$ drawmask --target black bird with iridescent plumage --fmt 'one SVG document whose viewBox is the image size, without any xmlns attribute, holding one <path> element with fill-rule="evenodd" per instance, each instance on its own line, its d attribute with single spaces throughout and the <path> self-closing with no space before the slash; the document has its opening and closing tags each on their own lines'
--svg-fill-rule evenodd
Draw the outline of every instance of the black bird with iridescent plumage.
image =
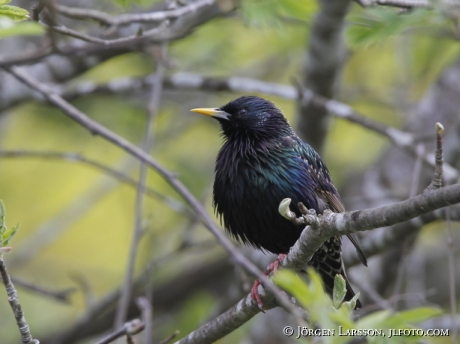
<svg viewBox="0 0 460 344">
<path fill-rule="evenodd" d="M 221 216 L 225 227 L 231 235 L 245 244 L 277 254 L 287 254 L 299 237 L 304 227 L 296 225 L 280 215 L 277 208 L 284 198 L 291 198 L 293 206 L 301 202 L 309 209 L 313 209 L 320 215 L 326 208 L 336 212 L 344 212 L 345 210 L 327 168 L 316 151 L 297 136 L 282 113 L 273 103 L 255 96 L 243 96 L 219 108 L 203 109 L 195 109 L 191 111 L 211 116 L 218 120 L 221 126 L 224 139 L 224 143 L 218 155 L 216 163 L 214 189 L 214 205 L 217 213 Z M 321 275 L 327 292 L 332 293 L 335 275 L 340 274 L 346 279 L 341 254 L 341 237 L 332 237 L 323 244 L 314 255 L 309 263 Z M 349 300 L 355 295 L 347 280 L 347 293 L 344 300 Z M 362 261 L 366 264 L 365 259 L 353 237 L 348 236 L 355 246 Z M 295 206 L 294 211 L 300 216 L 300 210 Z M 361 307 L 359 300 L 356 308 Z"/>
</svg>

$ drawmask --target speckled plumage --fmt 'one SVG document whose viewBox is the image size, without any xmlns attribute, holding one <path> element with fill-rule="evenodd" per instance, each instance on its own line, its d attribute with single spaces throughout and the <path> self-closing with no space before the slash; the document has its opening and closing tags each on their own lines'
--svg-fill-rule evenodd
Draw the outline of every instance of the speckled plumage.
<svg viewBox="0 0 460 344">
<path fill-rule="evenodd" d="M 295 225 L 281 216 L 278 212 L 279 202 L 285 198 L 291 198 L 295 213 L 301 215 L 296 205 L 301 201 L 309 209 L 315 209 L 317 213 L 321 213 L 327 208 L 339 213 L 345 210 L 327 168 L 317 152 L 297 136 L 279 109 L 269 101 L 256 97 L 245 96 L 237 99 L 215 110 L 225 114 L 215 118 L 220 122 L 224 139 L 224 143 L 218 155 L 216 163 L 214 189 L 214 203 L 216 211 L 221 217 L 225 227 L 232 236 L 244 243 L 263 250 L 278 254 L 287 253 L 302 233 L 303 227 Z M 335 275 L 339 273 L 346 278 L 341 256 L 341 239 L 333 237 L 326 241 L 309 262 L 321 275 L 327 291 L 331 294 Z M 347 281 L 348 291 L 345 300 L 351 299 L 354 293 Z"/>
</svg>

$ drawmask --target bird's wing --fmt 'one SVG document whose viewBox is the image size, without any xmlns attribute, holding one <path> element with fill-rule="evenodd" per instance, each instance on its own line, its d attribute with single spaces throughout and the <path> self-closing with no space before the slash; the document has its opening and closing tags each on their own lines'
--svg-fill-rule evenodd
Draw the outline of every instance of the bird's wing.
<svg viewBox="0 0 460 344">
<path fill-rule="evenodd" d="M 333 193 L 328 190 L 321 189 L 321 187 L 316 187 L 315 190 L 317 197 L 321 199 L 326 202 L 331 210 L 338 213 L 345 212 L 345 208 L 338 195 L 338 193 Z M 348 238 L 355 247 L 357 253 L 359 258 L 363 265 L 367 266 L 367 260 L 356 238 L 351 234 L 347 234 Z M 334 185 L 331 186 L 335 189 Z"/>
<path fill-rule="evenodd" d="M 367 264 L 367 260 L 359 244 L 354 236 L 350 234 L 347 235 L 348 238 L 352 243 L 354 245 L 359 258 L 363 265 L 368 266 Z"/>
<path fill-rule="evenodd" d="M 338 213 L 345 212 L 345 208 L 341 200 L 338 192 L 332 181 L 331 177 L 327 168 L 317 152 L 313 148 L 301 141 L 300 142 L 300 150 L 301 158 L 305 163 L 308 173 L 314 183 L 314 188 L 319 204 L 324 204 L 324 207 Z M 367 266 L 367 260 L 356 238 L 350 234 L 346 235 L 355 247 L 359 258 L 364 265 Z"/>
</svg>

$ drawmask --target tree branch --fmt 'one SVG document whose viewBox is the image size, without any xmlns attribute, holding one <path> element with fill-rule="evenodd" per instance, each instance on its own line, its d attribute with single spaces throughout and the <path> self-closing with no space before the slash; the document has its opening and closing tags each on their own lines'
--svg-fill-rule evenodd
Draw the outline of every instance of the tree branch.
<svg viewBox="0 0 460 344">
<path fill-rule="evenodd" d="M 298 241 L 290 250 L 298 253 L 295 255 L 290 255 L 283 261 L 282 265 L 293 267 L 297 270 L 302 268 L 304 259 L 295 257 L 307 256 L 307 263 L 313 254 L 319 247 L 316 243 L 319 239 L 321 245 L 324 240 L 333 236 L 339 236 L 372 229 L 389 226 L 404 222 L 438 209 L 455 204 L 460 203 L 460 184 L 457 184 L 439 189 L 427 190 L 421 194 L 405 201 L 377 208 L 363 210 L 359 210 L 343 213 L 334 213 L 327 211 L 314 219 L 319 223 L 315 226 L 319 230 L 303 230 L 301 237 L 307 237 Z M 291 260 L 298 263 L 291 264 Z"/>
<path fill-rule="evenodd" d="M 316 216 L 310 215 L 310 225 L 304 229 L 299 239 L 290 250 L 285 259 L 281 262 L 281 266 L 299 271 L 305 267 L 313 255 L 325 241 L 329 238 L 396 224 L 403 222 L 453 204 L 460 203 L 460 183 L 449 187 L 427 191 L 422 194 L 402 202 L 378 208 L 341 213 L 334 213 L 326 210 L 322 215 Z M 211 343 L 236 329 L 255 315 L 259 311 L 253 303 L 248 303 L 249 294 L 236 305 L 220 316 L 197 329 L 184 338 L 177 342 L 178 344 L 201 343 Z M 293 218 L 288 210 L 290 199 L 285 199 L 280 206 L 280 211 L 288 220 Z M 262 294 L 264 304 L 270 300 L 270 295 Z M 273 308 L 273 304 L 267 303 Z"/>
<path fill-rule="evenodd" d="M 419 231 L 424 225 L 437 220 L 445 220 L 445 209 L 440 209 L 418 217 L 403 223 L 397 224 L 387 228 L 383 228 L 373 231 L 360 240 L 361 248 L 366 257 L 370 257 L 380 253 L 400 242 L 405 238 Z M 360 260 L 352 250 L 343 252 L 345 262 L 348 267 L 360 264 Z M 460 205 L 450 206 L 451 215 L 455 221 L 460 221 Z"/>
<path fill-rule="evenodd" d="M 433 9 L 434 6 L 432 1 L 426 0 L 354 0 L 359 4 L 364 7 L 380 5 L 405 9 L 420 8 Z M 443 5 L 454 6 L 460 6 L 460 2 L 455 0 L 442 0 L 440 1 Z"/>
<path fill-rule="evenodd" d="M 145 326 L 144 333 L 144 343 L 151 343 L 152 341 L 152 308 L 151 304 L 147 298 L 143 296 L 136 299 L 136 302 L 141 311 L 142 316 L 142 320 Z"/>
<path fill-rule="evenodd" d="M 130 337 L 140 332 L 144 329 L 144 324 L 141 320 L 137 319 L 134 319 L 134 320 L 127 322 L 121 327 L 116 331 L 109 335 L 103 339 L 97 342 L 97 344 L 107 344 L 111 343 L 117 339 L 124 336 L 128 336 L 128 341 Z M 128 343 L 130 343 L 129 340 Z"/>
<path fill-rule="evenodd" d="M 163 34 L 168 27 L 169 23 L 165 21 L 160 24 L 156 27 L 141 33 L 142 34 L 135 34 L 124 37 L 116 38 L 110 40 L 104 39 L 99 38 L 84 34 L 66 27 L 62 25 L 47 25 L 41 22 L 42 25 L 55 32 L 75 38 L 88 42 L 102 45 L 106 47 L 115 46 L 129 46 L 135 44 L 141 44 Z"/>
<path fill-rule="evenodd" d="M 148 40 L 141 37 L 121 41 L 107 45 L 103 44 L 85 43 L 75 40 L 70 43 L 53 45 L 48 43 L 45 47 L 39 48 L 35 47 L 32 52 L 25 48 L 20 54 L 9 56 L 3 52 L 0 58 L 0 68 L 28 64 L 35 64 L 24 67 L 27 72 L 33 76 L 39 76 L 41 81 L 55 83 L 72 78 L 99 63 L 112 57 L 133 51 L 137 51 L 147 44 L 157 43 L 177 39 L 189 34 L 192 30 L 215 17 L 224 15 L 234 10 L 231 5 L 221 6 L 218 1 L 211 4 L 200 6 L 175 19 L 163 30 L 151 29 L 157 30 L 155 34 L 149 35 Z M 36 99 L 36 94 L 23 87 L 16 79 L 12 78 L 7 74 L 0 74 L 1 89 L 0 98 L 0 112 L 29 98 Z"/>
<path fill-rule="evenodd" d="M 418 139 L 412 134 L 383 124 L 373 120 L 358 112 L 348 105 L 335 100 L 326 98 L 308 89 L 297 90 L 292 86 L 267 82 L 255 79 L 240 77 L 219 78 L 207 77 L 192 73 L 177 73 L 164 79 L 165 88 L 176 89 L 189 89 L 213 91 L 254 92 L 263 93 L 293 100 L 301 98 L 302 103 L 311 103 L 317 108 L 321 108 L 334 116 L 362 126 L 388 138 L 393 144 L 406 150 L 415 156 L 420 157 L 422 161 L 430 166 L 435 166 L 434 154 L 422 152 L 413 147 Z M 98 85 L 93 82 L 86 82 L 76 86 L 72 90 L 62 91 L 61 95 L 65 98 L 72 99 L 77 96 L 97 92 L 112 92 L 121 93 L 137 91 L 151 85 L 151 80 L 147 77 L 141 78 L 126 78 L 113 80 L 106 84 Z M 460 179 L 460 172 L 451 165 L 444 163 L 444 173 L 447 183 L 453 183 Z"/>
<path fill-rule="evenodd" d="M 346 52 L 343 34 L 345 26 L 345 18 L 350 6 L 351 0 L 323 0 L 319 2 L 321 7 L 314 20 L 312 31 L 309 38 L 309 46 L 303 69 L 303 78 L 302 83 L 309 89 L 315 93 L 328 98 L 333 98 L 337 87 L 337 83 L 344 60 Z M 328 130 L 329 117 L 325 108 L 319 108 L 312 103 L 306 102 L 299 102 L 299 118 L 297 126 L 299 135 L 312 145 L 316 151 L 321 152 Z"/>
<path fill-rule="evenodd" d="M 178 341 L 174 344 L 209 344 L 214 342 L 232 332 L 248 321 L 261 311 L 256 304 L 252 302 L 251 295 L 249 294 L 228 310 Z M 264 309 L 268 310 L 276 306 L 273 297 L 266 294 L 261 295 L 264 305 Z"/>
<path fill-rule="evenodd" d="M 62 5 L 53 5 L 59 14 L 73 19 L 86 20 L 94 20 L 102 24 L 110 26 L 115 26 L 126 25 L 134 23 L 144 23 L 164 21 L 166 20 L 173 19 L 183 16 L 191 12 L 195 12 L 206 6 L 210 6 L 216 2 L 216 0 L 197 0 L 179 8 L 163 11 L 158 11 L 146 13 L 132 14 L 125 14 L 117 16 L 111 16 L 107 13 L 91 9 L 85 9 L 70 7 Z"/>
<path fill-rule="evenodd" d="M 24 316 L 19 300 L 17 292 L 11 280 L 6 268 L 3 257 L 2 252 L 0 252 L 0 273 L 2 280 L 7 292 L 9 302 L 15 316 L 17 325 L 21 334 L 22 343 L 27 344 L 39 344 L 39 341 L 35 339 L 31 335 L 29 326 Z"/>
</svg>

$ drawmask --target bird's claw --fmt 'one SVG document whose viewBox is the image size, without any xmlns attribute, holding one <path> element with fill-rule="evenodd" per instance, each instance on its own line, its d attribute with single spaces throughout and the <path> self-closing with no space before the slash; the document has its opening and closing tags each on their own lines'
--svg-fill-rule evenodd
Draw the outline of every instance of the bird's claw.
<svg viewBox="0 0 460 344">
<path fill-rule="evenodd" d="M 263 303 L 260 296 L 258 289 L 258 288 L 261 284 L 259 280 L 257 279 L 256 279 L 251 289 L 251 293 L 250 293 L 252 300 L 256 302 L 259 308 L 262 312 L 264 312 L 263 307 Z"/>
<path fill-rule="evenodd" d="M 258 288 L 261 284 L 259 280 L 257 279 L 256 279 L 251 289 L 251 290 L 250 294 L 252 299 L 256 302 L 259 308 L 262 312 L 264 312 L 263 307 L 263 302 L 261 298 L 259 293 Z M 277 271 L 282 261 L 286 256 L 286 254 L 279 254 L 277 259 L 273 262 L 269 264 L 264 274 L 267 276 L 271 275 Z"/>
<path fill-rule="evenodd" d="M 269 264 L 265 272 L 265 275 L 269 276 L 276 272 L 278 269 L 281 263 L 285 258 L 288 255 L 284 254 L 279 254 L 277 259 L 273 262 Z"/>
</svg>

